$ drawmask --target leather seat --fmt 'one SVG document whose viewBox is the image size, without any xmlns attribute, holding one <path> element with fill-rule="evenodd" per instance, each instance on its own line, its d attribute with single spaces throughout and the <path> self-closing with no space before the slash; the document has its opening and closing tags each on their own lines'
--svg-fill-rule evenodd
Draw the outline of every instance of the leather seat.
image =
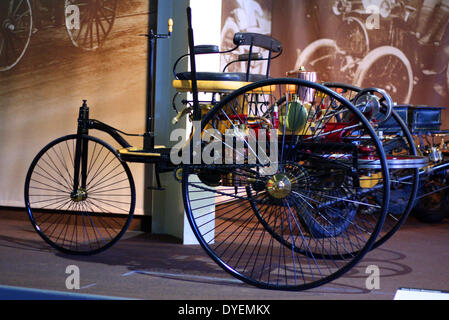
<svg viewBox="0 0 449 320">
<path fill-rule="evenodd" d="M 262 80 L 267 79 L 267 75 L 255 74 L 250 74 L 248 81 L 246 78 L 246 73 L 240 72 L 231 72 L 227 73 L 213 72 L 197 72 L 196 75 L 198 81 L 227 81 L 250 82 L 254 82 Z M 176 78 L 180 80 L 191 80 L 191 72 L 182 72 L 176 74 Z"/>
</svg>

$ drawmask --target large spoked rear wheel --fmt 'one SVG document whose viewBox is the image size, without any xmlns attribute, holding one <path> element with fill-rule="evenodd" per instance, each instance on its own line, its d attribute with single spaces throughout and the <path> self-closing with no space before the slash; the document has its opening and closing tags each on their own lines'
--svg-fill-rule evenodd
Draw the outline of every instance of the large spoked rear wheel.
<svg viewBox="0 0 449 320">
<path fill-rule="evenodd" d="M 183 195 L 188 219 L 199 242 L 214 261 L 232 275 L 252 285 L 268 289 L 300 290 L 315 287 L 335 279 L 351 269 L 372 246 L 383 224 L 389 200 L 389 178 L 385 155 L 379 140 L 366 118 L 347 100 L 330 89 L 315 83 L 297 79 L 272 79 L 251 84 L 228 95 L 206 115 L 201 124 L 203 141 L 203 161 L 198 164 L 183 164 Z M 374 203 L 366 198 L 375 189 L 381 191 L 381 201 Z M 280 126 L 277 131 L 270 131 L 263 140 L 263 131 L 277 126 L 277 112 Z"/>
<path fill-rule="evenodd" d="M 83 135 L 81 140 L 84 150 L 88 150 L 82 157 L 82 166 L 85 166 L 86 178 L 84 186 L 82 175 L 83 170 L 79 171 L 79 187 L 74 192 L 74 173 L 76 148 L 78 135 L 68 135 L 52 141 L 40 151 L 31 164 L 25 181 L 25 202 L 31 222 L 38 234 L 48 243 L 55 248 L 65 253 L 74 254 L 92 254 L 100 252 L 110 247 L 124 234 L 132 218 L 135 205 L 135 188 L 133 179 L 127 164 L 121 161 L 118 154 L 110 145 L 94 137 Z"/>
<path fill-rule="evenodd" d="M 411 134 L 401 116 L 406 117 L 407 110 L 399 110 L 400 114 L 396 110 L 392 110 L 391 115 L 386 121 L 378 122 L 374 119 L 372 123 L 377 134 L 380 138 L 387 158 L 391 183 L 389 207 L 383 227 L 373 247 L 373 249 L 378 247 L 390 239 L 406 220 L 415 203 L 419 185 L 419 168 L 423 167 L 427 162 L 425 157 L 419 157 Z M 324 85 L 336 91 L 355 104 L 358 104 L 354 100 L 358 94 L 362 89 L 358 87 L 350 85 L 338 83 L 325 83 Z M 375 190 L 370 196 L 373 202 L 377 202 L 377 194 L 380 194 L 381 190 Z M 383 101 L 379 95 L 376 95 L 376 99 Z M 386 112 L 381 108 L 380 113 Z M 385 106 L 385 101 L 380 103 Z M 367 93 L 371 95 L 375 93 Z"/>
</svg>

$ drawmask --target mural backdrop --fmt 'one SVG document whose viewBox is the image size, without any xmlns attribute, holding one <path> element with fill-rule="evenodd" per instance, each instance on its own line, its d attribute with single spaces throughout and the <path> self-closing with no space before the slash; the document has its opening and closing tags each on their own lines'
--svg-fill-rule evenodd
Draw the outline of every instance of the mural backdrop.
<svg viewBox="0 0 449 320">
<path fill-rule="evenodd" d="M 146 39 L 138 35 L 147 31 L 149 9 L 147 0 L 0 0 L 0 154 L 0 205 L 22 206 L 23 183 L 27 168 L 35 155 L 50 139 L 75 132 L 77 111 L 82 99 L 87 99 L 91 108 L 91 116 L 129 132 L 143 132 L 145 123 Z M 445 106 L 449 106 L 449 30 L 449 0 L 234 0 L 222 2 L 222 49 L 232 47 L 232 36 L 237 30 L 270 34 L 283 44 L 284 52 L 272 65 L 272 76 L 284 76 L 287 71 L 303 66 L 308 70 L 318 72 L 318 81 L 341 81 L 366 87 L 375 86 L 387 89 L 397 103 Z M 137 188 L 143 188 L 143 165 L 133 169 Z M 233 64 L 229 71 L 244 70 L 244 64 Z M 137 212 L 142 211 L 144 199 L 138 199 Z M 261 71 L 263 66 L 257 65 L 253 72 Z M 72 6 L 78 7 L 80 19 L 76 19 L 77 12 Z M 443 127 L 449 128 L 447 115 Z M 223 56 L 221 63 L 223 68 L 227 62 Z M 130 141 L 137 145 L 141 141 Z"/>
<path fill-rule="evenodd" d="M 91 110 L 91 116 L 128 132 L 143 132 L 145 128 L 146 74 L 146 38 L 138 35 L 147 32 L 149 7 L 147 0 L 0 0 L 0 152 L 2 156 L 0 160 L 0 206 L 23 206 L 23 189 L 26 172 L 32 160 L 41 148 L 55 138 L 76 132 L 76 118 L 83 99 L 87 99 Z M 144 171 L 143 165 L 132 165 L 137 188 L 143 189 Z M 143 194 L 138 194 L 137 213 L 143 212 Z M 140 145 L 142 141 L 130 139 L 131 143 Z M 100 134 L 100 138 L 113 142 Z"/>
<path fill-rule="evenodd" d="M 236 32 L 252 32 L 271 35 L 271 24 L 272 16 L 271 14 L 272 0 L 233 0 L 229 1 L 222 1 L 222 19 L 221 46 L 222 50 L 234 48 L 233 37 Z M 235 63 L 230 65 L 226 70 L 232 72 L 246 72 L 246 65 L 243 63 Z M 253 65 L 251 72 L 256 73 L 264 73 L 266 64 L 262 62 L 258 62 Z M 223 54 L 221 58 L 221 69 L 225 68 L 228 63 L 233 60 L 232 56 Z M 239 54 L 244 53 L 244 48 L 240 48 L 232 53 Z"/>
<path fill-rule="evenodd" d="M 285 76 L 285 72 L 304 66 L 307 70 L 318 72 L 318 81 L 340 81 L 364 87 L 374 86 L 387 89 L 398 104 L 411 104 L 449 106 L 449 26 L 449 0 L 295 0 L 260 1 L 250 0 L 223 1 L 223 47 L 229 47 L 230 30 L 255 31 L 270 34 L 282 42 L 284 49 L 283 55 L 273 63 L 272 76 Z"/>
<path fill-rule="evenodd" d="M 341 81 L 365 87 L 374 86 L 386 88 L 398 104 L 412 104 L 449 106 L 449 34 L 448 30 L 449 12 L 449 0 L 370 0 L 356 1 L 342 0 L 332 1 L 322 0 L 304 1 L 282 0 L 273 2 L 273 11 L 272 32 L 284 45 L 286 53 L 275 69 L 279 75 L 285 70 L 305 66 L 308 70 L 317 72 L 319 81 Z"/>
</svg>

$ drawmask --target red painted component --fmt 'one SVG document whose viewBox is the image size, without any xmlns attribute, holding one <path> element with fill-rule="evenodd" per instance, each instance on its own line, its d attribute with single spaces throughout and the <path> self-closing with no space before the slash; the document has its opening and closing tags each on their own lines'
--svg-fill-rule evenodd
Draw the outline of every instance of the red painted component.
<svg viewBox="0 0 449 320">
<path fill-rule="evenodd" d="M 276 104 L 273 108 L 273 125 L 274 129 L 278 129 L 279 127 L 279 110 L 277 105 Z"/>
<path fill-rule="evenodd" d="M 346 123 L 326 123 L 323 129 L 323 134 L 325 134 L 324 137 L 326 142 L 343 142 L 342 138 L 345 132 L 344 128 L 348 126 L 350 124 Z"/>
</svg>

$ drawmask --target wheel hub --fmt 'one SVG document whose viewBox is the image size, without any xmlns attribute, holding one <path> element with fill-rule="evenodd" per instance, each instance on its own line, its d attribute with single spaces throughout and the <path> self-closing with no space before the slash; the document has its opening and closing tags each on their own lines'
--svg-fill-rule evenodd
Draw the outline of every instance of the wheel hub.
<svg viewBox="0 0 449 320">
<path fill-rule="evenodd" d="M 71 199 L 75 202 L 79 202 L 83 201 L 87 199 L 87 191 L 84 189 L 81 188 L 77 190 L 77 192 L 71 194 Z"/>
<path fill-rule="evenodd" d="M 292 183 L 290 179 L 286 174 L 280 173 L 276 174 L 269 179 L 268 180 L 266 186 L 267 189 L 269 194 L 273 197 L 277 199 L 282 199 L 288 196 L 290 193 L 292 189 Z"/>
<path fill-rule="evenodd" d="M 15 30 L 15 26 L 13 22 L 8 19 L 6 19 L 3 23 L 2 27 L 4 28 L 2 29 L 12 32 Z"/>
</svg>

